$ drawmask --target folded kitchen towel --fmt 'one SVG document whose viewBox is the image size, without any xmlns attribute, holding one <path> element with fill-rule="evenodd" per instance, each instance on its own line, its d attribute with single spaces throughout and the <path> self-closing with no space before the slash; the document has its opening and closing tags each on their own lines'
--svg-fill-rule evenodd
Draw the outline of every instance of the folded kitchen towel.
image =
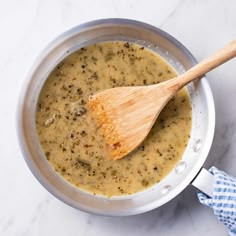
<svg viewBox="0 0 236 236">
<path fill-rule="evenodd" d="M 215 167 L 211 167 L 209 170 L 214 176 L 214 186 L 213 197 L 209 197 L 204 194 L 200 192 L 198 192 L 198 197 L 200 202 L 205 205 L 211 207 L 214 211 L 214 213 L 217 217 L 229 230 L 229 232 L 230 236 L 232 236 L 236 235 L 236 178 L 234 178 L 219 170 Z"/>
</svg>

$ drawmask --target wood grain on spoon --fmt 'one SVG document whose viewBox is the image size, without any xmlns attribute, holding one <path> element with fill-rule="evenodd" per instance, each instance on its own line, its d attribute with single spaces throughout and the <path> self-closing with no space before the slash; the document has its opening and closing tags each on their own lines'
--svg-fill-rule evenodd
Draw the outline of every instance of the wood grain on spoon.
<svg viewBox="0 0 236 236">
<path fill-rule="evenodd" d="M 88 104 L 100 128 L 100 131 L 104 136 L 110 152 L 111 156 L 114 160 L 122 158 L 132 151 L 145 139 L 161 111 L 171 98 L 183 87 L 190 82 L 202 76 L 213 69 L 236 56 L 236 39 L 211 56 L 184 73 L 170 80 L 155 85 L 128 87 L 119 87 L 105 90 L 92 96 L 89 100 Z"/>
</svg>

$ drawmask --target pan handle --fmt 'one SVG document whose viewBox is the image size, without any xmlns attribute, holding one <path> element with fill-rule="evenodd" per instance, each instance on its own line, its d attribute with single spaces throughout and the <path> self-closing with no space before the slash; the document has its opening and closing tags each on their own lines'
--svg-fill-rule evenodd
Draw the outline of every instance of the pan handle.
<svg viewBox="0 0 236 236">
<path fill-rule="evenodd" d="M 191 185 L 192 185 L 208 196 L 211 197 L 213 197 L 214 183 L 214 176 L 208 171 L 204 168 L 202 168 L 196 176 L 191 183 Z"/>
</svg>

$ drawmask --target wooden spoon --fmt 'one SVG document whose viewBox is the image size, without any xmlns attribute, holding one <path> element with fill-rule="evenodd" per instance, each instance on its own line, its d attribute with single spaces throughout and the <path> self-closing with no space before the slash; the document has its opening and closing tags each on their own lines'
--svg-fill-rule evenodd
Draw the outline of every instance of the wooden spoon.
<svg viewBox="0 0 236 236">
<path fill-rule="evenodd" d="M 120 159 L 132 151 L 145 139 L 161 111 L 171 98 L 183 87 L 190 82 L 202 76 L 213 69 L 236 56 L 236 39 L 208 58 L 199 63 L 183 74 L 164 82 L 155 85 L 127 87 L 119 87 L 105 90 L 90 97 L 88 104 L 91 110 L 93 115 L 100 126 L 100 130 L 104 136 L 111 154 L 111 159 Z"/>
</svg>

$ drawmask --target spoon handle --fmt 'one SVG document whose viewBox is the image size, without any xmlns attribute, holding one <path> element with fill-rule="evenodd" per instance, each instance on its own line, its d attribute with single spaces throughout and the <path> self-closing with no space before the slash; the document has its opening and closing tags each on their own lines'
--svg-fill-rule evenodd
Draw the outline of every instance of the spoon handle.
<svg viewBox="0 0 236 236">
<path fill-rule="evenodd" d="M 184 86 L 188 83 L 202 76 L 206 73 L 217 67 L 222 64 L 236 56 L 236 40 L 234 40 L 228 44 L 224 47 L 209 57 L 193 67 L 189 70 L 183 74 L 171 80 L 170 81 L 170 88 L 171 88 L 176 91 L 183 87 Z"/>
</svg>

